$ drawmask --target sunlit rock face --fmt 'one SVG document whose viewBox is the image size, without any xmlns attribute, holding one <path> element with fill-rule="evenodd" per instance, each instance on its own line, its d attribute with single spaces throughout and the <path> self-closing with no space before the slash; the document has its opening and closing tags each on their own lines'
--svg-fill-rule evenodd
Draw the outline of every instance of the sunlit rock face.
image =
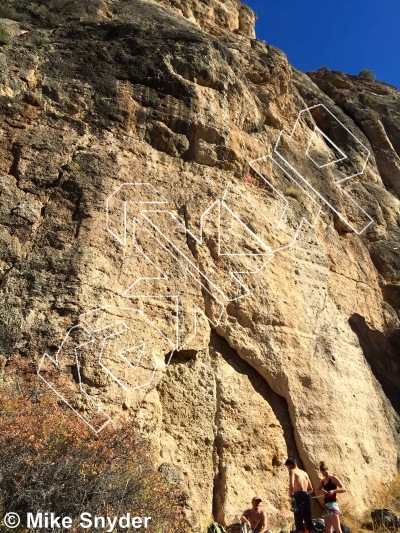
<svg viewBox="0 0 400 533">
<path fill-rule="evenodd" d="M 290 520 L 285 457 L 295 456 L 316 485 L 319 460 L 326 460 L 350 490 L 341 500 L 361 514 L 371 502 L 372 488 L 396 475 L 398 459 L 394 420 L 400 409 L 399 273 L 400 269 L 400 94 L 391 86 L 334 72 L 304 74 L 291 68 L 283 52 L 254 38 L 254 13 L 236 0 L 99 2 L 92 20 L 67 20 L 55 30 L 14 23 L 10 43 L 0 48 L 1 163 L 0 262 L 1 276 L 0 353 L 9 358 L 16 354 L 39 361 L 46 352 L 54 357 L 72 325 L 82 326 L 67 338 L 59 353 L 59 371 L 71 385 L 71 404 L 91 421 L 90 402 L 79 390 L 79 382 L 107 420 L 132 419 L 152 438 L 155 463 L 186 486 L 186 510 L 195 530 L 213 514 L 221 523 L 234 523 L 255 492 L 265 498 L 272 526 Z M 314 110 L 301 115 L 295 135 L 290 137 L 300 112 L 314 106 Z M 73 347 L 95 339 L 76 353 Z M 283 129 L 278 153 L 273 151 Z"/>
</svg>

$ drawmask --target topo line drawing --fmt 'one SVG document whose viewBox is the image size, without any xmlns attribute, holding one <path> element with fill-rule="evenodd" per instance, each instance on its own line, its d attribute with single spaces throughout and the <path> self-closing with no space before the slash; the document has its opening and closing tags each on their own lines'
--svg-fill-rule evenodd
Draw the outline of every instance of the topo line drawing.
<svg viewBox="0 0 400 533">
<path fill-rule="evenodd" d="M 277 254 L 295 245 L 304 227 L 314 228 L 319 219 L 323 206 L 327 206 L 359 236 L 374 221 L 343 186 L 364 173 L 371 153 L 325 105 L 319 104 L 300 111 L 291 133 L 281 132 L 271 154 L 251 161 L 250 166 L 269 195 L 270 205 L 257 205 L 231 181 L 227 184 L 221 197 L 215 200 L 200 216 L 198 236 L 188 229 L 168 206 L 168 200 L 149 182 L 123 183 L 110 194 L 105 203 L 106 232 L 122 247 L 132 247 L 157 274 L 148 276 L 142 271 L 120 295 L 128 302 L 126 306 L 109 305 L 96 308 L 82 314 L 77 325 L 70 328 L 54 357 L 45 353 L 39 364 L 38 375 L 95 433 L 99 432 L 112 421 L 99 402 L 86 391 L 81 377 L 86 354 L 93 350 L 99 370 L 126 392 L 150 387 L 157 372 L 169 364 L 175 352 L 184 349 L 197 335 L 199 317 L 204 318 L 215 328 L 220 322 L 227 305 L 249 295 L 250 291 L 241 277 L 259 275 Z M 172 261 L 194 286 L 198 286 L 213 305 L 213 316 L 207 315 L 203 308 L 193 301 L 188 306 L 190 319 L 185 322 L 182 302 L 186 289 L 175 291 L 176 281 L 168 275 L 158 257 Z M 183 244 L 189 239 L 201 250 L 207 250 L 206 227 L 213 228 L 217 258 L 232 261 L 232 266 L 212 272 L 204 271 Z M 163 301 L 172 303 L 175 315 L 173 329 L 163 328 L 146 312 L 131 303 L 136 300 L 144 302 Z M 284 190 L 279 189 L 271 175 L 267 176 L 266 168 L 284 183 L 295 186 L 303 195 L 305 207 L 296 219 L 296 225 L 286 223 L 289 216 L 294 216 Z M 352 211 L 353 220 L 323 194 L 324 183 L 315 178 L 325 171 L 332 173 L 341 203 Z M 229 249 L 230 234 L 226 235 L 226 220 L 241 230 L 251 246 L 251 251 Z M 343 134 L 349 146 L 339 146 L 317 124 L 315 116 Z M 76 370 L 76 381 L 60 391 L 56 376 Z M 306 120 L 312 120 L 314 127 L 308 138 L 298 135 Z M 149 346 L 145 338 L 158 339 L 164 359 L 154 354 L 154 346 Z M 243 213 L 260 221 L 260 235 L 245 219 Z M 313 154 L 319 142 L 327 154 Z M 293 157 L 295 153 L 304 156 L 300 163 Z M 147 284 L 157 287 L 150 292 L 145 290 Z M 145 250 L 142 246 L 141 240 L 151 243 Z M 244 259 L 251 268 L 239 265 Z"/>
</svg>

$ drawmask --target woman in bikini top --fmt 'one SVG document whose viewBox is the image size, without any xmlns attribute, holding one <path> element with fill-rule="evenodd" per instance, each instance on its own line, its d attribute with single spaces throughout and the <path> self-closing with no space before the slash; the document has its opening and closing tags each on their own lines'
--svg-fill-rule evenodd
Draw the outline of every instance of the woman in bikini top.
<svg viewBox="0 0 400 533">
<path fill-rule="evenodd" d="M 332 481 L 332 477 L 330 475 L 329 478 L 328 483 L 322 485 L 322 489 L 326 491 L 327 492 L 332 491 L 337 489 L 337 485 Z M 336 495 L 336 491 L 333 496 L 328 495 L 324 494 L 324 502 L 336 501 L 337 500 Z"/>
<path fill-rule="evenodd" d="M 320 471 L 323 476 L 323 478 L 317 488 L 317 492 L 323 491 L 324 499 L 324 511 L 325 533 L 333 533 L 334 530 L 337 533 L 342 533 L 340 522 L 340 511 L 336 496 L 337 493 L 344 493 L 346 490 L 341 481 L 335 476 L 330 476 L 329 473 L 328 468 L 325 462 L 320 462 Z"/>
</svg>

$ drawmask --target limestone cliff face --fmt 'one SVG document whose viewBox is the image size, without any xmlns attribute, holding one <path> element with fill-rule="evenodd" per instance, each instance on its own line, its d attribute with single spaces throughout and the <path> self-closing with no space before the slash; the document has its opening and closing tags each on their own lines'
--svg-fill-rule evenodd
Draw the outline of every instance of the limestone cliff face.
<svg viewBox="0 0 400 533">
<path fill-rule="evenodd" d="M 265 497 L 273 524 L 290 517 L 284 459 L 295 455 L 316 483 L 318 460 L 326 459 L 350 490 L 341 500 L 361 512 L 371 501 L 370 487 L 392 478 L 398 467 L 395 419 L 400 410 L 400 200 L 400 94 L 394 87 L 333 72 L 305 74 L 291 68 L 283 52 L 254 39 L 254 14 L 236 0 L 176 0 L 100 2 L 94 21 L 69 21 L 53 30 L 5 21 L 13 30 L 10 44 L 0 47 L 0 170 L 1 174 L 0 245 L 1 293 L 0 320 L 0 351 L 6 358 L 18 353 L 39 360 L 44 353 L 55 354 L 71 326 L 82 323 L 97 339 L 91 350 L 80 351 L 79 368 L 83 387 L 115 422 L 121 417 L 138 419 L 144 431 L 153 436 L 155 460 L 163 470 L 187 486 L 187 514 L 195 525 L 213 514 L 223 523 L 233 523 L 256 491 Z M 120 320 L 128 329 L 104 356 L 110 375 L 97 363 L 104 336 L 98 331 Z M 117 353 L 145 342 L 150 347 L 137 371 L 128 370 Z M 366 152 L 371 154 L 363 173 L 338 185 L 338 173 L 348 177 L 354 174 L 345 161 L 330 165 L 343 147 L 361 169 Z M 60 352 L 60 371 L 76 385 L 77 375 L 72 342 Z M 249 162 L 270 154 L 283 129 L 280 166 L 267 158 L 249 167 Z M 127 185 L 109 201 L 108 223 L 119 240 L 106 229 L 105 200 L 123 184 L 148 183 L 146 191 Z M 315 106 L 313 111 L 303 116 L 295 136 L 289 137 L 300 111 Z M 229 272 L 260 272 L 237 276 L 249 289 L 248 296 Z M 285 161 L 308 179 L 312 189 L 296 178 Z M 356 230 L 373 221 L 359 236 L 343 221 L 343 212 Z M 176 294 L 180 295 L 178 337 L 176 333 Z M 304 146 L 318 165 L 311 169 Z M 150 385 L 130 391 L 136 381 Z M 73 406 L 85 410 L 85 402 L 77 399 Z M 143 208 L 161 212 L 142 215 Z M 128 237 L 124 242 L 124 215 Z"/>
</svg>

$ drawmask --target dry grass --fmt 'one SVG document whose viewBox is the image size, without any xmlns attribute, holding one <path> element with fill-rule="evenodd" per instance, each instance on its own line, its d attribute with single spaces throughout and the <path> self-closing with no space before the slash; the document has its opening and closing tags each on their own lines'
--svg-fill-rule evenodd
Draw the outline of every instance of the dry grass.
<svg viewBox="0 0 400 533">
<path fill-rule="evenodd" d="M 300 190 L 293 187 L 287 187 L 285 191 L 285 196 L 288 196 L 293 198 L 297 200 L 299 200 L 302 198 L 302 194 Z"/>
<path fill-rule="evenodd" d="M 350 528 L 352 533 L 358 532 L 362 530 L 360 523 L 361 522 L 359 517 L 355 511 L 354 506 L 355 505 L 354 500 L 346 493 L 342 495 L 339 495 L 339 503 L 341 514 L 340 520 L 344 524 Z"/>
<path fill-rule="evenodd" d="M 396 514 L 400 514 L 400 474 L 398 474 L 394 480 L 390 484 L 386 485 L 381 484 L 374 487 L 375 498 L 374 499 L 374 508 L 387 508 Z"/>
<path fill-rule="evenodd" d="M 400 475 L 399 473 L 389 485 L 378 485 L 375 489 L 375 496 L 373 509 L 387 509 L 397 516 L 400 514 Z M 400 531 L 400 529 L 389 529 L 383 525 L 373 529 L 379 532 Z M 373 527 L 370 512 L 366 522 Z"/>
<path fill-rule="evenodd" d="M 292 522 L 288 522 L 281 526 L 281 528 L 279 530 L 280 533 L 290 533 L 292 531 L 293 527 L 293 523 Z"/>
<path fill-rule="evenodd" d="M 371 512 L 375 509 L 388 509 L 396 515 L 400 516 L 400 474 L 390 483 L 385 485 L 381 482 L 371 483 L 371 489 L 374 495 L 374 498 L 369 510 L 364 515 L 361 519 L 355 511 L 354 507 L 355 503 L 343 496 L 340 500 L 340 506 L 342 513 L 341 519 L 344 524 L 350 527 L 352 533 L 364 533 L 368 531 L 374 530 L 380 533 L 399 532 L 400 529 L 389 529 L 383 526 L 374 529 L 371 517 Z"/>
</svg>

